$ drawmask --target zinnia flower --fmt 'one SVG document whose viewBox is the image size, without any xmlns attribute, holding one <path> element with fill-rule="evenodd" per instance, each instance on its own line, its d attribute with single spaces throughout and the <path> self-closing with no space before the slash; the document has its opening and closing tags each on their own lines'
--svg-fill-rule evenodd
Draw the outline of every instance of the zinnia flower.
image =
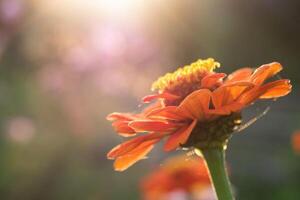
<svg viewBox="0 0 300 200">
<path fill-rule="evenodd" d="M 148 200 L 164 200 L 171 199 L 173 195 L 184 194 L 187 198 L 193 196 L 193 199 L 215 199 L 215 198 L 212 186 L 210 182 L 209 174 L 206 168 L 205 163 L 203 159 L 199 157 L 191 157 L 187 159 L 183 156 L 178 156 L 180 157 L 175 157 L 168 160 L 158 169 L 157 169 L 143 179 L 142 178 L 141 185 L 143 199 Z"/>
<path fill-rule="evenodd" d="M 292 139 L 292 145 L 294 152 L 300 154 L 300 130 L 296 131 L 294 134 L 293 132 Z"/>
<path fill-rule="evenodd" d="M 156 143 L 165 138 L 164 151 L 170 151 L 180 147 L 194 147 L 198 149 L 215 148 L 226 148 L 228 140 L 236 128 L 242 121 L 241 113 L 243 109 L 259 99 L 271 99 L 281 97 L 288 94 L 291 90 L 291 85 L 289 80 L 285 79 L 276 80 L 271 82 L 265 83 L 266 80 L 272 77 L 282 70 L 282 65 L 276 62 L 263 65 L 256 69 L 244 68 L 238 70 L 227 76 L 223 73 L 213 72 L 221 65 L 210 58 L 203 60 L 199 60 L 187 66 L 180 68 L 172 73 L 168 73 L 153 83 L 152 88 L 156 93 L 143 98 L 144 103 L 154 102 L 139 114 L 123 113 L 113 113 L 108 115 L 107 119 L 113 121 L 113 126 L 118 133 L 124 137 L 136 137 L 125 142 L 117 146 L 110 151 L 107 156 L 110 159 L 115 159 L 114 168 L 119 171 L 123 171 L 139 160 L 144 158 L 152 149 Z"/>
</svg>

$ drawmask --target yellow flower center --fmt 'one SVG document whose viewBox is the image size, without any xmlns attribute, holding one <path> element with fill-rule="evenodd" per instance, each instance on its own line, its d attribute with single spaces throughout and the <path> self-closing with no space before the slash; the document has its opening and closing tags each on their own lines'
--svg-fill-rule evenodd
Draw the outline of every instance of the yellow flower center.
<svg viewBox="0 0 300 200">
<path fill-rule="evenodd" d="M 161 77 L 152 84 L 151 90 L 159 90 L 160 92 L 167 91 L 175 91 L 185 86 L 197 83 L 200 83 L 201 79 L 210 72 L 213 72 L 215 68 L 216 68 L 220 67 L 220 63 L 216 62 L 213 58 L 209 58 L 204 60 L 199 59 L 199 60 L 191 64 L 178 69 L 176 71 L 172 73 L 168 73 L 165 75 Z"/>
</svg>

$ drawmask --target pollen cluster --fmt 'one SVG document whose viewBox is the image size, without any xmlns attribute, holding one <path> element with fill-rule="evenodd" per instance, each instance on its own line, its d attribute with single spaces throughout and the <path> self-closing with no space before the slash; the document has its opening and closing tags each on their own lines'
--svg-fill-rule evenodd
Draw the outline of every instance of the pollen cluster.
<svg viewBox="0 0 300 200">
<path fill-rule="evenodd" d="M 207 73 L 211 72 L 216 68 L 220 67 L 220 63 L 216 62 L 213 58 L 209 58 L 204 60 L 199 59 L 199 60 L 191 64 L 178 69 L 174 72 L 172 73 L 168 73 L 160 78 L 152 84 L 151 90 L 159 90 L 160 92 L 165 91 L 172 91 L 183 85 L 188 85 L 192 83 L 196 83 L 201 81 L 201 80 Z"/>
</svg>

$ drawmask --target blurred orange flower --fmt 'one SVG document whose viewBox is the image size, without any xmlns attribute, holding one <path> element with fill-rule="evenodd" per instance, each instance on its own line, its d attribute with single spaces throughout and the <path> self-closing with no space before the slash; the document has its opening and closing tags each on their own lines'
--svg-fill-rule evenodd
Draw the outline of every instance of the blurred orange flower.
<svg viewBox="0 0 300 200">
<path fill-rule="evenodd" d="M 206 168 L 205 163 L 203 159 L 199 157 L 193 157 L 188 158 L 181 156 L 175 157 L 168 160 L 158 169 L 154 171 L 143 179 L 142 179 L 141 183 L 141 187 L 143 199 L 148 200 L 164 200 L 173 195 L 179 195 L 183 193 L 188 196 L 193 196 L 198 199 L 201 199 L 205 197 L 205 199 L 214 199 L 214 193 L 210 181 L 209 174 Z"/>
<path fill-rule="evenodd" d="M 300 154 L 300 130 L 299 130 L 295 132 L 294 132 L 292 136 L 292 145 L 293 149 L 296 153 Z"/>
<path fill-rule="evenodd" d="M 139 114 L 121 113 L 113 113 L 108 115 L 107 119 L 113 121 L 113 126 L 120 135 L 125 137 L 138 136 L 117 146 L 110 151 L 107 156 L 110 159 L 115 159 L 114 168 L 119 171 L 124 170 L 145 156 L 153 147 L 155 143 L 159 142 L 162 138 L 168 138 L 163 148 L 167 151 L 173 150 L 180 146 L 187 147 L 207 148 L 216 147 L 225 148 L 228 140 L 237 126 L 241 124 L 241 111 L 246 107 L 258 99 L 267 99 L 280 97 L 288 94 L 291 90 L 291 85 L 289 80 L 285 79 L 281 79 L 264 84 L 265 80 L 273 76 L 282 70 L 282 66 L 276 62 L 263 65 L 255 70 L 248 68 L 243 68 L 234 72 L 225 78 L 227 74 L 214 72 L 214 69 L 221 65 L 213 59 L 209 58 L 205 60 L 201 60 L 179 69 L 172 73 L 168 73 L 153 83 L 152 90 L 158 90 L 156 94 L 147 96 L 143 98 L 144 103 L 156 101 Z"/>
</svg>

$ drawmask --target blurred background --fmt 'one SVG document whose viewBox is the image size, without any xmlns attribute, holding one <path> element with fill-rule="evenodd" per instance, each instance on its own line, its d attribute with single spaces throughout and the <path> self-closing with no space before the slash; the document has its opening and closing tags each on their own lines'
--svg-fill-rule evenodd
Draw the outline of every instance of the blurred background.
<svg viewBox="0 0 300 200">
<path fill-rule="evenodd" d="M 93 200 L 140 199 L 139 188 L 139 180 L 170 155 L 163 152 L 161 147 L 157 146 L 148 159 L 138 163 L 123 173 L 113 171 L 112 161 L 106 159 L 106 152 L 123 140 L 113 130 L 110 123 L 105 120 L 106 115 L 114 111 L 124 112 L 138 111 L 141 97 L 150 93 L 150 85 L 158 76 L 201 58 L 213 57 L 223 65 L 219 71 L 230 72 L 244 66 L 256 67 L 262 64 L 277 61 L 283 64 L 284 70 L 281 76 L 292 79 L 293 91 L 290 95 L 272 103 L 269 113 L 250 127 L 233 137 L 229 146 L 227 159 L 230 167 L 232 183 L 236 186 L 237 199 L 249 200 L 258 199 L 300 199 L 300 155 L 292 151 L 290 138 L 293 131 L 300 128 L 299 84 L 300 80 L 300 1 L 258 0 L 247 1 L 229 0 L 225 1 L 211 0 L 162 1 L 156 0 L 147 1 L 135 0 L 54 0 L 50 1 L 28 0 L 0 0 L 0 199 L 11 200 L 21 200 L 84 199 Z M 263 110 L 259 107 L 248 109 L 250 118 Z M 173 154 L 183 154 L 187 152 L 178 151 Z"/>
</svg>

